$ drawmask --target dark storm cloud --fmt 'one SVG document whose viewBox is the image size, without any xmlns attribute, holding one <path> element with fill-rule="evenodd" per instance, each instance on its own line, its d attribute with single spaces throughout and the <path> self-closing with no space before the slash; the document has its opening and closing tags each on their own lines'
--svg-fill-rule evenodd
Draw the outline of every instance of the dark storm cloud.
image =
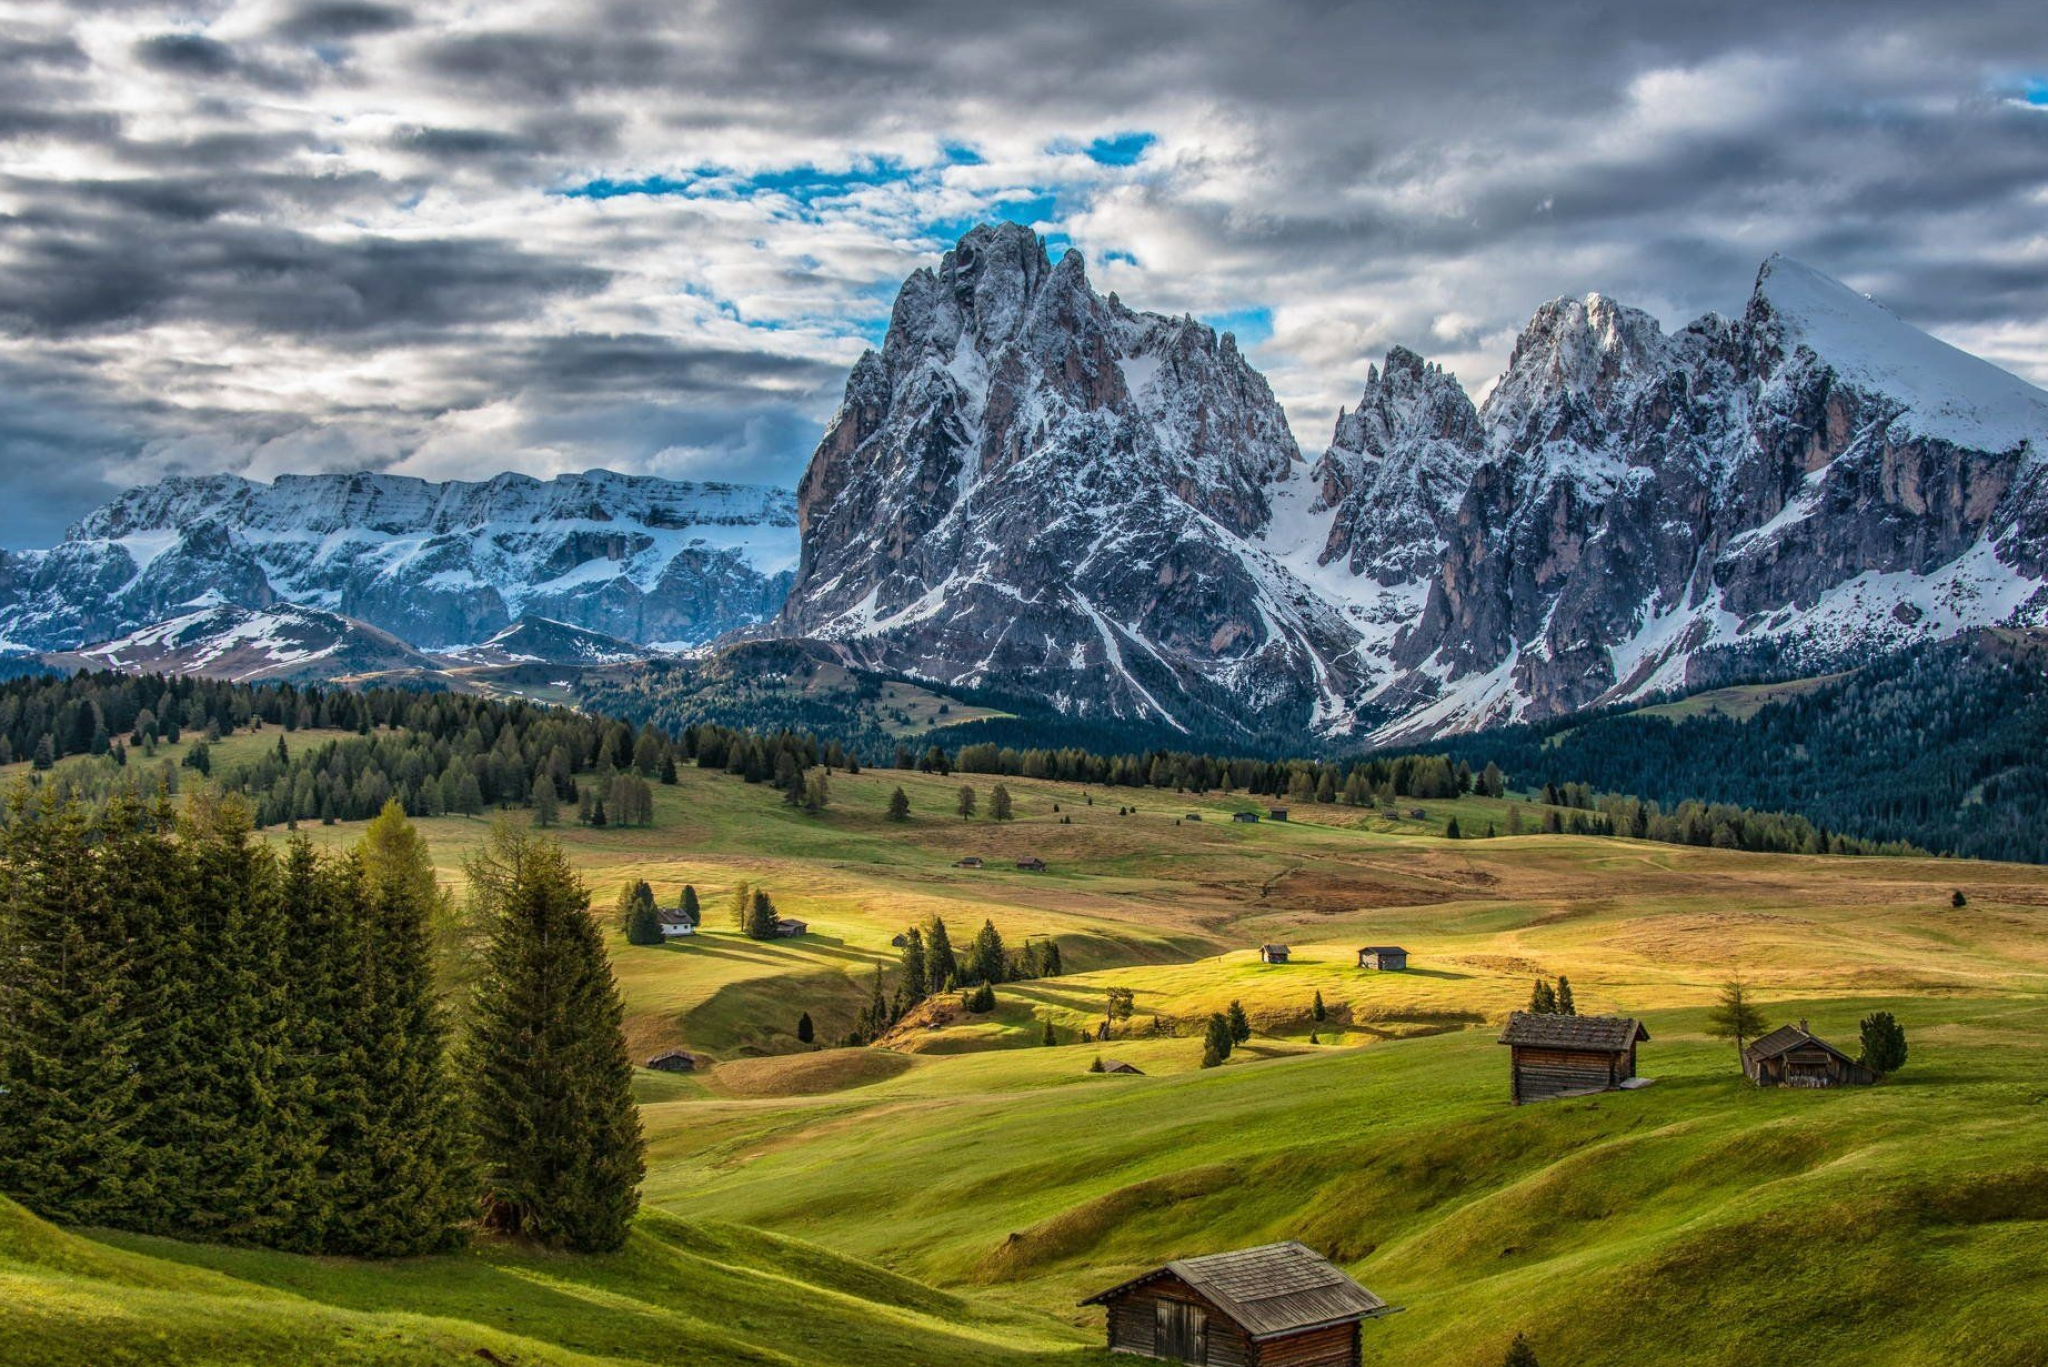
<svg viewBox="0 0 2048 1367">
<path fill-rule="evenodd" d="M 281 460 L 329 430 L 351 433 L 321 459 L 401 460 L 414 443 L 516 464 L 522 447 L 629 467 L 791 479 L 838 394 L 850 345 L 884 319 L 895 282 L 946 234 L 1005 205 L 1072 237 L 1132 305 L 1209 316 L 1270 307 L 1274 335 L 1255 349 L 1312 445 L 1373 354 L 1396 342 L 1449 357 L 1469 381 L 1498 366 L 1512 333 L 1543 298 L 1597 289 L 1675 320 L 1741 308 L 1762 257 L 1781 249 L 1875 294 L 1919 326 L 2048 338 L 2048 271 L 2038 247 L 2048 187 L 2048 113 L 2023 94 L 2048 75 L 2037 4 L 1742 0 L 1685 6 L 1268 3 L 962 6 L 955 0 L 586 1 L 541 9 L 385 4 L 370 0 L 210 0 L 186 14 L 98 5 L 92 25 L 0 33 L 0 362 L 0 494 L 19 464 L 81 454 L 49 496 L 69 513 L 80 471 L 159 469 L 167 443 L 186 465 Z M 290 355 L 290 371 L 217 364 L 214 345 L 264 357 L 267 342 Z M 1101 165 L 1083 150 L 1105 136 L 1130 138 L 1134 164 Z M 488 436 L 460 430 L 464 414 L 489 412 Z M 154 328 L 185 328 L 179 347 L 156 347 Z"/>
</svg>

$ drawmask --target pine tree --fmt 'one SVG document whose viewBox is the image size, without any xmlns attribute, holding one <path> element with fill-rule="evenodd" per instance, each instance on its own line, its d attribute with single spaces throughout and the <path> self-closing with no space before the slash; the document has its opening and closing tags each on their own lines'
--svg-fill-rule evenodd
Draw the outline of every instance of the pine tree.
<svg viewBox="0 0 2048 1367">
<path fill-rule="evenodd" d="M 991 920 L 985 919 L 984 925 L 977 933 L 969 953 L 964 974 L 967 980 L 994 983 L 1008 980 L 1007 955 L 1001 938 Z"/>
<path fill-rule="evenodd" d="M 1312 1016 L 1315 1021 L 1320 1022 L 1324 1021 L 1327 1015 L 1326 1008 L 1322 995 L 1319 989 L 1315 992 L 1312 1007 Z"/>
<path fill-rule="evenodd" d="M 1877 1011 L 1865 1018 L 1860 1027 L 1861 1053 L 1860 1062 L 1879 1076 L 1887 1076 L 1904 1067 L 1908 1052 L 1905 1032 L 1891 1012 Z"/>
<path fill-rule="evenodd" d="M 887 816 L 889 820 L 897 822 L 907 821 L 910 813 L 910 802 L 903 788 L 898 786 L 893 791 L 888 803 Z"/>
<path fill-rule="evenodd" d="M 924 935 L 925 955 L 925 984 L 927 993 L 941 992 L 951 987 L 959 979 L 959 969 L 943 918 L 934 917 Z"/>
<path fill-rule="evenodd" d="M 1252 1031 L 1245 1013 L 1239 1001 L 1232 1000 L 1227 1010 L 1226 1021 L 1232 1044 L 1243 1044 L 1251 1038 Z"/>
<path fill-rule="evenodd" d="M 627 885 L 621 896 L 620 902 L 623 924 L 628 942 L 637 946 L 655 946 L 665 942 L 654 894 L 650 885 L 643 880 Z"/>
<path fill-rule="evenodd" d="M 997 783 L 992 788 L 990 799 L 990 817 L 1002 823 L 1013 819 L 1013 810 L 1011 796 L 1005 784 Z"/>
<path fill-rule="evenodd" d="M 631 1092 L 632 1070 L 621 1032 L 623 1007 L 588 909 L 588 894 L 558 844 L 501 827 L 467 868 L 472 886 L 490 913 L 489 971 L 479 990 L 466 1070 L 473 1081 L 470 1112 L 483 1172 L 483 1216 L 487 1227 L 576 1251 L 607 1252 L 622 1246 L 638 1204 L 638 1185 L 644 1170 L 642 1132 Z"/>
<path fill-rule="evenodd" d="M 1044 1046 L 1055 1046 L 1058 1042 L 1052 1021 L 1046 1020 L 1043 1026 L 1040 1043 Z"/>
<path fill-rule="evenodd" d="M 133 1058 L 143 1024 L 132 1011 L 133 974 L 127 928 L 107 881 L 119 873 L 92 857 L 93 835 L 82 806 L 60 803 L 48 789 L 32 799 L 24 786 L 13 795 L 0 852 L 0 1055 L 0 1188 L 47 1218 L 73 1223 L 126 1224 L 148 1192 L 136 1188 L 144 1156 L 136 1130 L 139 1096 Z"/>
<path fill-rule="evenodd" d="M 546 774 L 539 774 L 534 778 L 530 793 L 530 801 L 533 811 L 533 826 L 544 829 L 553 826 L 558 821 L 559 803 L 553 782 Z"/>
<path fill-rule="evenodd" d="M 1208 1019 L 1205 1030 L 1204 1050 L 1201 1065 L 1205 1068 L 1218 1066 L 1229 1057 L 1234 1043 L 1229 1025 L 1222 1013 L 1214 1013 Z"/>
<path fill-rule="evenodd" d="M 1540 1367 L 1537 1357 L 1523 1334 L 1517 1333 L 1507 1351 L 1503 1361 L 1503 1367 Z"/>
<path fill-rule="evenodd" d="M 1063 973 L 1059 947 L 1056 940 L 1047 940 L 1040 971 L 1042 977 L 1059 977 Z"/>
<path fill-rule="evenodd" d="M 698 893 L 693 885 L 685 884 L 682 890 L 680 902 L 680 911 L 693 927 L 701 924 L 701 906 Z"/>
<path fill-rule="evenodd" d="M 1557 1014 L 1567 1016 L 1576 1015 L 1574 998 L 1568 978 L 1561 975 L 1557 981 L 1555 995 L 1555 1009 Z"/>
<path fill-rule="evenodd" d="M 967 1010 L 976 1014 L 984 1014 L 993 1010 L 996 1004 L 996 997 L 991 984 L 983 980 L 967 997 L 964 1004 Z"/>
<path fill-rule="evenodd" d="M 1959 889 L 1954 889 L 1951 896 L 1951 907 L 1958 909 L 1967 906 L 1968 900 L 1963 892 Z"/>
<path fill-rule="evenodd" d="M 970 819 L 976 814 L 976 796 L 974 788 L 970 785 L 962 785 L 958 790 L 956 809 L 963 820 Z"/>
<path fill-rule="evenodd" d="M 914 926 L 904 932 L 904 944 L 901 955 L 904 989 L 912 1000 L 921 1000 L 931 992 L 928 983 L 924 940 L 919 930 Z"/>
<path fill-rule="evenodd" d="M 758 940 L 770 940 L 776 938 L 778 913 L 768 893 L 758 889 L 754 891 L 745 932 L 749 937 Z"/>
<path fill-rule="evenodd" d="M 1448 821 L 1444 832 L 1445 838 L 1455 840 L 1461 838 L 1461 829 L 1457 818 L 1453 816 Z"/>
<path fill-rule="evenodd" d="M 1546 980 L 1539 978 L 1535 983 L 1528 1010 L 1533 1014 L 1542 1015 L 1555 1014 L 1557 1010 L 1556 996 L 1553 988 Z"/>
<path fill-rule="evenodd" d="M 1738 975 L 1722 985 L 1716 1005 L 1708 1011 L 1706 1020 L 1709 1033 L 1718 1038 L 1733 1040 L 1740 1057 L 1747 1041 L 1762 1033 L 1765 1024 L 1762 1014 L 1749 995 L 1744 980 Z"/>
<path fill-rule="evenodd" d="M 796 1036 L 800 1043 L 807 1045 L 813 1043 L 815 1036 L 815 1029 L 811 1018 L 807 1011 L 800 1014 L 796 1027 Z"/>
</svg>

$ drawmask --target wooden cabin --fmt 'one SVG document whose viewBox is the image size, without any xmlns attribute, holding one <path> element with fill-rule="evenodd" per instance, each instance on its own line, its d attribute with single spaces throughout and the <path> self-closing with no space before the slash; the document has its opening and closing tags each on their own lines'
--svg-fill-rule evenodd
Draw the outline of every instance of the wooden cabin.
<svg viewBox="0 0 2048 1367">
<path fill-rule="evenodd" d="M 664 908 L 657 911 L 657 920 L 662 935 L 666 938 L 672 938 L 693 935 L 697 928 L 696 922 L 686 913 L 679 908 Z"/>
<path fill-rule="evenodd" d="M 1036 856 L 1032 856 L 1018 861 L 1016 866 L 1019 870 L 1039 872 L 1046 870 L 1047 866 L 1044 860 Z"/>
<path fill-rule="evenodd" d="M 1108 1349 L 1205 1367 L 1357 1367 L 1361 1360 L 1360 1324 L 1394 1311 L 1330 1262 L 1296 1241 L 1230 1252 L 1176 1260 L 1082 1301 L 1105 1306 Z"/>
<path fill-rule="evenodd" d="M 909 942 L 907 934 L 900 932 L 893 936 L 890 942 L 891 946 L 895 948 L 906 948 Z"/>
<path fill-rule="evenodd" d="M 1260 947 L 1261 962 L 1272 964 L 1283 964 L 1288 962 L 1290 950 L 1286 944 L 1265 944 Z"/>
<path fill-rule="evenodd" d="M 954 867 L 978 869 L 984 867 L 984 860 L 978 856 L 967 856 L 955 861 Z"/>
<path fill-rule="evenodd" d="M 649 1059 L 646 1065 L 649 1069 L 675 1073 L 693 1072 L 697 1065 L 696 1059 L 691 1055 L 681 1050 L 670 1050 Z"/>
<path fill-rule="evenodd" d="M 1278 822 L 1286 822 L 1289 818 L 1289 809 L 1282 807 L 1269 808 L 1269 819 Z"/>
<path fill-rule="evenodd" d="M 1748 1045 L 1743 1051 L 1744 1073 L 1759 1086 L 1829 1087 L 1847 1085 L 1871 1085 L 1877 1081 L 1876 1074 L 1838 1049 L 1809 1032 L 1804 1019 L 1796 1025 L 1784 1025 Z"/>
<path fill-rule="evenodd" d="M 1260 819 L 1256 812 L 1240 811 L 1232 814 L 1231 818 L 1233 822 L 1249 824 L 1257 823 Z"/>
<path fill-rule="evenodd" d="M 1202 814 L 1197 812 L 1190 812 L 1185 815 L 1184 820 L 1191 822 L 1201 822 L 1203 818 Z"/>
<path fill-rule="evenodd" d="M 1380 971 L 1405 971 L 1408 966 L 1408 955 L 1404 948 L 1392 946 L 1371 946 L 1358 949 L 1358 967 Z"/>
<path fill-rule="evenodd" d="M 799 919 L 778 917 L 775 923 L 775 935 L 779 938 L 795 938 L 808 934 L 808 923 Z"/>
<path fill-rule="evenodd" d="M 1513 1012 L 1497 1043 L 1511 1047 L 1511 1097 L 1515 1104 L 1619 1088 L 1636 1077 L 1636 1044 L 1650 1039 L 1646 1029 L 1634 1018 L 1541 1014 Z"/>
<path fill-rule="evenodd" d="M 1127 1061 L 1113 1060 L 1105 1062 L 1101 1071 L 1106 1074 L 1132 1075 L 1143 1076 L 1142 1070 Z"/>
</svg>

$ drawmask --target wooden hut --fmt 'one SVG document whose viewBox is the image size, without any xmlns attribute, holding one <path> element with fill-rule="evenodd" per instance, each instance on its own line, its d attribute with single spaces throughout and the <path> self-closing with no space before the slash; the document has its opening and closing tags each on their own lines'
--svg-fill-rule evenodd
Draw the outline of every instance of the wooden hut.
<svg viewBox="0 0 2048 1367">
<path fill-rule="evenodd" d="M 1290 950 L 1286 944 L 1263 944 L 1260 948 L 1261 961 L 1270 964 L 1283 964 L 1288 962 Z"/>
<path fill-rule="evenodd" d="M 955 861 L 954 867 L 976 869 L 984 867 L 984 861 L 981 857 L 970 855 Z"/>
<path fill-rule="evenodd" d="M 1498 1043 L 1511 1046 L 1511 1096 L 1514 1104 L 1618 1088 L 1636 1077 L 1636 1044 L 1650 1039 L 1642 1024 L 1633 1018 L 1517 1013 L 1512 1013 Z"/>
<path fill-rule="evenodd" d="M 666 938 L 674 938 L 696 934 L 697 924 L 682 908 L 664 908 L 657 911 L 657 921 L 662 935 Z"/>
<path fill-rule="evenodd" d="M 1828 1087 L 1846 1085 L 1870 1085 L 1877 1081 L 1875 1073 L 1833 1046 L 1809 1032 L 1803 1019 L 1796 1025 L 1784 1025 L 1748 1045 L 1743 1052 L 1744 1072 L 1759 1086 Z"/>
<path fill-rule="evenodd" d="M 1236 823 L 1251 824 L 1257 823 L 1260 819 L 1257 813 L 1246 811 L 1240 811 L 1232 813 L 1231 820 Z"/>
<path fill-rule="evenodd" d="M 1368 946 L 1358 950 L 1358 967 L 1380 971 L 1405 971 L 1408 966 L 1407 950 L 1394 946 Z"/>
<path fill-rule="evenodd" d="M 800 937 L 808 933 L 808 922 L 793 918 L 777 918 L 774 925 L 775 935 L 779 938 L 793 938 Z"/>
<path fill-rule="evenodd" d="M 1269 819 L 1278 822 L 1286 822 L 1289 818 L 1289 809 L 1284 807 L 1269 808 Z"/>
<path fill-rule="evenodd" d="M 1189 822 L 1201 822 L 1204 816 L 1198 812 L 1190 812 L 1185 815 L 1184 819 Z"/>
<path fill-rule="evenodd" d="M 1142 1070 L 1127 1061 L 1113 1060 L 1105 1062 L 1101 1072 L 1108 1074 L 1131 1075 L 1143 1076 Z"/>
<path fill-rule="evenodd" d="M 1031 856 L 1017 861 L 1016 867 L 1020 870 L 1039 872 L 1045 871 L 1047 866 L 1044 860 L 1036 856 Z"/>
<path fill-rule="evenodd" d="M 1230 1252 L 1176 1260 L 1082 1301 L 1105 1306 L 1109 1350 L 1217 1367 L 1356 1367 L 1361 1360 L 1360 1323 L 1392 1313 L 1392 1308 L 1313 1250 L 1292 1241 Z"/>
<path fill-rule="evenodd" d="M 681 1073 L 694 1071 L 696 1067 L 696 1059 L 691 1055 L 681 1050 L 670 1050 L 649 1059 L 646 1066 L 650 1069 L 668 1072 Z"/>
</svg>

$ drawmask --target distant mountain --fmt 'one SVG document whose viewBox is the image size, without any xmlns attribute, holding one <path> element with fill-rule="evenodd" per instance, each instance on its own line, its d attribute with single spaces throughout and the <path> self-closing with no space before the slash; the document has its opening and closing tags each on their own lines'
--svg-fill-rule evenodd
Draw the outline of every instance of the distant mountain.
<svg viewBox="0 0 2048 1367">
<path fill-rule="evenodd" d="M 1090 290 L 1077 252 L 1054 264 L 1026 229 L 980 227 L 901 289 L 884 347 L 861 358 L 799 491 L 802 563 L 774 631 L 830 638 L 865 665 L 1010 697 L 1034 697 L 1078 720 L 1122 719 L 1212 734 L 1400 740 L 1570 712 L 1797 662 L 1816 670 L 1973 627 L 2048 621 L 2048 393 L 1921 333 L 1860 294 L 1783 257 L 1766 262 L 1740 318 L 1709 315 L 1677 333 L 1601 295 L 1553 301 L 1536 312 L 1483 405 L 1416 353 L 1393 350 L 1313 466 L 1298 457 L 1268 388 L 1231 341 L 1189 320 L 1137 313 Z"/>
<path fill-rule="evenodd" d="M 79 521 L 56 548 L 0 555 L 0 641 L 17 648 L 73 650 L 186 614 L 194 603 L 225 603 L 256 610 L 289 603 L 350 617 L 427 650 L 486 640 L 523 617 L 542 617 L 638 644 L 697 644 L 775 613 L 786 591 L 798 548 L 794 500 L 788 491 L 760 487 L 685 483 L 599 471 L 542 481 L 509 473 L 481 483 L 436 483 L 376 474 L 286 476 L 268 485 L 228 475 L 176 479 L 130 491 Z"/>
<path fill-rule="evenodd" d="M 46 661 L 60 667 L 201 675 L 240 682 L 317 680 L 382 672 L 431 669 L 433 662 L 398 638 L 363 623 L 321 610 L 283 603 L 259 610 L 215 601 L 110 642 L 46 656 Z"/>
<path fill-rule="evenodd" d="M 446 648 L 435 653 L 445 663 L 460 665 L 508 665 L 532 663 L 567 665 L 611 665 L 649 658 L 649 649 L 616 637 L 540 617 L 526 616 L 478 644 Z"/>
</svg>

